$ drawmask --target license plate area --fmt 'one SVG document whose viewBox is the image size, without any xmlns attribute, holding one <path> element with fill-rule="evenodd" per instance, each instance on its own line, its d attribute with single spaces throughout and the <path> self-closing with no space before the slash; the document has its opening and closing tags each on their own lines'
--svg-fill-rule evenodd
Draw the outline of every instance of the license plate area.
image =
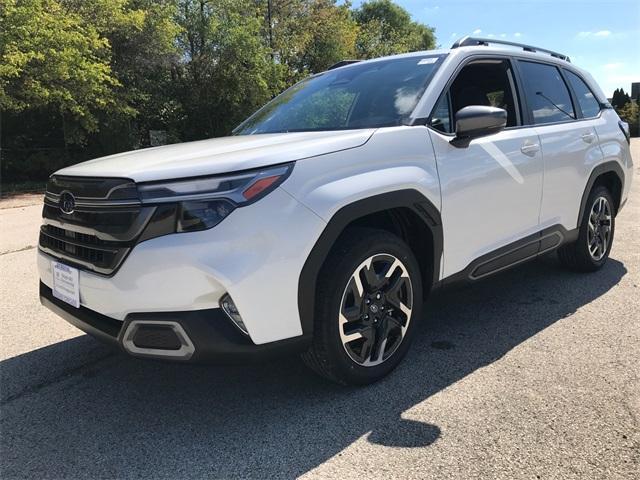
<svg viewBox="0 0 640 480">
<path fill-rule="evenodd" d="M 80 308 L 79 283 L 79 273 L 78 269 L 69 266 L 57 261 L 52 261 L 53 286 L 52 291 L 53 296 L 77 308 Z"/>
</svg>

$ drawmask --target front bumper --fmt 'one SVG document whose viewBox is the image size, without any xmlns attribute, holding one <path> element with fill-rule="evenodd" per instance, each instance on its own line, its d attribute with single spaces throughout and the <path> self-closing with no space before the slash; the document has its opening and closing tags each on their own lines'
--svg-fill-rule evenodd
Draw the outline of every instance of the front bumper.
<svg viewBox="0 0 640 480">
<path fill-rule="evenodd" d="M 69 305 L 54 297 L 49 287 L 40 281 L 40 300 L 42 304 L 73 325 L 103 342 L 134 356 L 159 359 L 184 361 L 192 363 L 243 363 L 259 361 L 304 351 L 310 344 L 310 337 L 304 336 L 258 345 L 254 344 L 248 337 L 240 333 L 220 308 L 177 312 L 129 313 L 123 322 L 101 314 L 82 306 L 78 308 Z M 133 348 L 126 346 L 127 338 L 132 323 L 141 323 L 153 325 L 177 324 L 188 339 L 191 348 L 185 350 L 185 355 L 174 355 L 181 349 L 176 347 L 166 348 Z"/>
<path fill-rule="evenodd" d="M 79 271 L 80 304 L 90 310 L 114 320 L 124 321 L 135 312 L 177 312 L 214 310 L 220 308 L 219 299 L 228 292 L 239 310 L 252 342 L 256 344 L 266 344 L 311 333 L 303 331 L 298 308 L 298 284 L 303 265 L 316 240 L 326 224 L 279 187 L 255 204 L 237 209 L 214 228 L 204 231 L 172 234 L 146 240 L 136 245 L 113 275 L 107 276 L 84 270 Z M 49 288 L 53 287 L 52 261 L 56 258 L 38 250 L 38 266 L 41 281 Z"/>
</svg>

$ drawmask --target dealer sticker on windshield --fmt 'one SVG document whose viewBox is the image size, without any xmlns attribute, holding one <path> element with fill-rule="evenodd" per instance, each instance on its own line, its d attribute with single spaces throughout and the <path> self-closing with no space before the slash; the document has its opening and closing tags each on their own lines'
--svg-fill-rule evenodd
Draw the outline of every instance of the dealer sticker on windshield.
<svg viewBox="0 0 640 480">
<path fill-rule="evenodd" d="M 53 288 L 52 292 L 54 297 L 59 299 L 77 308 L 80 308 L 79 293 L 79 272 L 77 269 L 55 261 L 52 261 L 53 283 Z"/>
<path fill-rule="evenodd" d="M 432 64 L 434 63 L 439 59 L 435 57 L 431 57 L 429 58 L 425 58 L 421 59 L 418 63 L 418 65 L 421 65 Z"/>
</svg>

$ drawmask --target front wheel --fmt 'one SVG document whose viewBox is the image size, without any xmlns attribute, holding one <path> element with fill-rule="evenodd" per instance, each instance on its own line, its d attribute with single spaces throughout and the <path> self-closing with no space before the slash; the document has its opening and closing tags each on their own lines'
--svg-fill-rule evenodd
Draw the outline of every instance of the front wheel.
<svg viewBox="0 0 640 480">
<path fill-rule="evenodd" d="M 603 186 L 597 186 L 591 191 L 583 213 L 582 222 L 579 228 L 579 236 L 576 242 L 561 247 L 558 252 L 561 262 L 570 269 L 578 271 L 589 272 L 598 270 L 606 263 L 613 241 L 615 229 L 615 216 L 613 199 L 608 189 Z"/>
<path fill-rule="evenodd" d="M 418 264 L 409 247 L 399 238 L 385 231 L 369 229 L 353 229 L 343 236 L 331 253 L 320 273 L 316 301 L 314 339 L 312 347 L 302 356 L 305 363 L 315 371 L 325 377 L 342 384 L 367 384 L 377 381 L 396 367 L 406 353 L 416 327 L 422 302 L 422 281 Z"/>
</svg>

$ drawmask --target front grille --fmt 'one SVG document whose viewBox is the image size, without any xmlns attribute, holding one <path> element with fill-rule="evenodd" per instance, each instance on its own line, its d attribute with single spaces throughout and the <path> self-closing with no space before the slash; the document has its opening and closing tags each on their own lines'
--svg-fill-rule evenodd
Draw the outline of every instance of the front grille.
<svg viewBox="0 0 640 480">
<path fill-rule="evenodd" d="M 134 182 L 128 179 L 116 178 L 99 178 L 77 177 L 54 176 L 49 179 L 47 186 L 47 193 L 51 195 L 59 195 L 65 191 L 70 191 L 78 199 L 101 200 L 138 200 L 137 188 Z"/>
<path fill-rule="evenodd" d="M 99 202 L 90 207 L 78 207 L 70 214 L 62 213 L 58 204 L 54 201 L 45 198 L 45 204 L 43 210 L 43 215 L 45 222 L 74 232 L 87 234 L 91 237 L 98 236 L 104 240 L 115 241 L 131 241 L 147 219 L 143 214 L 146 210 L 140 207 L 100 206 L 104 202 Z"/>
<path fill-rule="evenodd" d="M 152 206 L 142 206 L 137 197 L 137 191 L 132 181 L 127 179 L 102 179 L 75 177 L 52 177 L 47 187 L 43 212 L 43 224 L 40 231 L 39 246 L 42 251 L 71 265 L 105 275 L 113 274 L 136 243 L 151 220 L 156 208 Z M 70 192 L 76 200 L 75 207 L 68 214 L 61 211 L 60 198 L 64 192 Z"/>
</svg>

